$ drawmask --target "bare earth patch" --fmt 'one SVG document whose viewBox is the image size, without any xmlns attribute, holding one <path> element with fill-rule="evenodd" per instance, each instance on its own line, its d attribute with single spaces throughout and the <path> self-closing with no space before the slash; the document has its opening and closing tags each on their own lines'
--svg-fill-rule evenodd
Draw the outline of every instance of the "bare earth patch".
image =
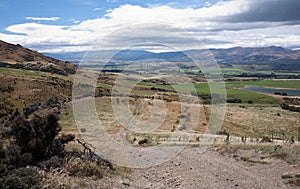
<svg viewBox="0 0 300 189">
<path fill-rule="evenodd" d="M 211 149 L 203 153 L 199 152 L 199 148 L 188 148 L 184 150 L 177 156 L 169 161 L 157 166 L 146 169 L 135 169 L 129 174 L 122 177 L 105 178 L 98 181 L 92 181 L 91 185 L 95 188 L 158 188 L 183 188 L 187 189 L 206 188 L 237 188 L 235 189 L 254 188 L 273 189 L 298 188 L 297 186 L 287 184 L 285 180 L 281 176 L 287 173 L 300 171 L 299 165 L 291 165 L 281 160 L 274 158 L 268 158 L 265 163 L 257 163 L 243 160 L 235 156 L 227 155 L 222 155 L 215 150 Z M 259 156 L 252 150 L 245 152 L 239 152 L 239 156 L 248 156 L 253 158 Z"/>
</svg>

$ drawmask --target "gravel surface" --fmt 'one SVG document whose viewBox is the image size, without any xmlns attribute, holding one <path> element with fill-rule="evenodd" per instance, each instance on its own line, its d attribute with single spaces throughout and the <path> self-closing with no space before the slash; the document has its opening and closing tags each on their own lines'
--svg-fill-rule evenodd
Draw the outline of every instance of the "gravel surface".
<svg viewBox="0 0 300 189">
<path fill-rule="evenodd" d="M 213 149 L 207 151 L 202 153 L 196 148 L 189 147 L 184 150 L 178 155 L 169 161 L 162 164 L 145 169 L 133 169 L 131 173 L 122 178 L 121 177 L 105 178 L 94 182 L 95 188 L 147 188 L 164 189 L 168 188 L 193 189 L 206 188 L 213 189 L 220 188 L 251 189 L 271 189 L 300 188 L 296 186 L 287 184 L 285 180 L 281 178 L 282 175 L 291 172 L 300 172 L 300 168 L 299 165 L 291 165 L 281 160 L 273 158 L 265 159 L 266 164 L 256 163 L 251 163 L 246 161 L 242 161 L 239 155 L 257 156 L 256 151 L 241 152 L 244 154 L 228 155 L 222 155 Z"/>
</svg>

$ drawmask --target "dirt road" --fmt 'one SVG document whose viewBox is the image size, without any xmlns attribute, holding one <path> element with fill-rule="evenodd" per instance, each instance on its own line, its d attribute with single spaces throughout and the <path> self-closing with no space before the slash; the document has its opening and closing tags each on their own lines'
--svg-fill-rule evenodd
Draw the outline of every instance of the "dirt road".
<svg viewBox="0 0 300 189">
<path fill-rule="evenodd" d="M 94 183 L 95 188 L 136 188 L 163 189 L 167 188 L 196 189 L 206 188 L 209 189 L 223 188 L 250 189 L 285 189 L 298 188 L 295 186 L 284 184 L 285 180 L 280 177 L 284 174 L 291 172 L 300 172 L 300 167 L 295 165 L 291 165 L 281 160 L 273 158 L 265 158 L 266 164 L 252 163 L 246 161 L 242 161 L 239 155 L 252 156 L 257 155 L 256 152 L 252 151 L 243 152 L 244 154 L 239 154 L 235 156 L 223 155 L 213 149 L 207 151 L 202 153 L 196 148 L 189 147 L 181 152 L 180 154 L 169 161 L 157 166 L 146 169 L 135 169 L 128 175 L 124 178 L 119 177 L 109 178 L 105 178 Z M 257 154 L 262 156 L 262 154 Z"/>
</svg>

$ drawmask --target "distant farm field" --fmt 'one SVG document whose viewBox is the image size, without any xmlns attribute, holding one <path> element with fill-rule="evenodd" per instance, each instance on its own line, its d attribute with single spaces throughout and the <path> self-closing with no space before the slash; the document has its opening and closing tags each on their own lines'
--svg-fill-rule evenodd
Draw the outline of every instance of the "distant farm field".
<svg viewBox="0 0 300 189">
<path fill-rule="evenodd" d="M 237 89 L 247 86 L 259 86 L 264 87 L 283 88 L 300 89 L 300 80 L 260 80 L 258 81 L 236 81 L 226 82 L 225 84 L 227 96 L 227 99 L 240 99 L 242 103 L 246 103 L 250 102 L 254 104 L 277 104 L 279 103 L 277 99 L 269 95 L 257 93 L 256 92 L 244 91 Z M 199 96 L 204 95 L 210 95 L 211 93 L 209 86 L 207 83 L 184 84 L 168 85 L 160 85 L 145 83 L 141 83 L 141 85 L 153 86 L 153 87 L 165 89 L 175 89 L 182 92 L 189 91 L 194 87 Z"/>
<path fill-rule="evenodd" d="M 287 88 L 296 89 L 300 89 L 300 80 L 261 80 L 257 81 L 237 81 L 227 82 L 226 85 L 228 87 L 243 87 L 248 85 L 255 86 L 265 87 L 282 88 Z"/>
</svg>

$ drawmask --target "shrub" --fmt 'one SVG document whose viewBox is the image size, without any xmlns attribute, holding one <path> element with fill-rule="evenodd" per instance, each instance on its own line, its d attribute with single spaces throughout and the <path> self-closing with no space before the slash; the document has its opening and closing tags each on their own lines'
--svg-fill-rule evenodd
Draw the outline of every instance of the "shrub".
<svg viewBox="0 0 300 189">
<path fill-rule="evenodd" d="M 283 180 L 284 179 L 288 179 L 293 178 L 293 176 L 289 174 L 285 174 L 281 176 Z"/>
<path fill-rule="evenodd" d="M 199 94 L 198 96 L 202 99 L 204 104 L 211 104 L 211 95 L 207 94 Z"/>
<path fill-rule="evenodd" d="M 228 104 L 229 103 L 242 103 L 242 101 L 243 100 L 234 98 L 232 99 L 228 99 L 226 100 Z"/>
<path fill-rule="evenodd" d="M 38 166 L 44 170 L 49 171 L 50 169 L 54 169 L 58 168 L 62 166 L 64 162 L 64 159 L 60 157 L 56 156 L 53 156 L 47 160 L 44 161 L 39 163 Z"/>
<path fill-rule="evenodd" d="M 54 114 L 43 111 L 39 112 L 39 114 L 35 112 L 27 118 L 27 116 L 21 114 L 16 110 L 13 114 L 9 116 L 3 128 L 4 128 L 1 134 L 0 147 L 0 163 L 2 163 L 0 170 L 2 170 L 1 175 L 6 170 L 12 170 L 18 168 L 23 167 L 41 160 L 47 159 L 51 156 L 57 155 L 63 152 L 64 148 L 63 144 L 68 142 L 74 139 L 75 135 L 63 135 L 59 138 L 57 135 L 61 129 L 60 125 L 58 123 L 58 117 Z M 9 134 L 3 131 L 10 130 Z M 63 143 L 61 141 L 62 139 Z"/>
<path fill-rule="evenodd" d="M 148 142 L 148 140 L 146 139 L 141 139 L 143 140 L 139 140 L 138 143 L 140 145 L 147 144 Z"/>
<path fill-rule="evenodd" d="M 40 186 L 39 184 L 42 178 L 39 175 L 35 170 L 27 168 L 21 168 L 10 171 L 3 177 L 0 178 L 0 186 L 1 188 L 10 189 L 25 189 L 40 188 Z"/>
<path fill-rule="evenodd" d="M 271 138 L 267 136 L 263 136 L 263 137 L 260 141 L 260 143 L 271 143 L 272 142 Z"/>
<path fill-rule="evenodd" d="M 78 158 L 71 157 L 70 159 L 66 158 L 64 164 L 64 170 L 65 168 L 68 172 L 70 176 L 74 176 L 87 177 L 95 176 L 99 178 L 102 178 L 104 174 L 104 170 L 106 170 L 95 162 L 91 162 L 87 160 L 85 160 Z"/>
<path fill-rule="evenodd" d="M 249 104 L 253 104 L 253 100 L 248 100 L 247 103 Z"/>
<path fill-rule="evenodd" d="M 275 91 L 274 94 L 275 95 L 287 96 L 287 93 L 285 92 L 281 92 Z"/>
<path fill-rule="evenodd" d="M 58 117 L 53 114 L 49 114 L 45 116 L 34 114 L 32 118 L 28 120 L 21 116 L 19 112 L 16 112 L 11 122 L 12 126 L 11 126 L 16 143 L 20 149 L 21 154 L 31 153 L 33 160 L 40 160 L 46 157 L 50 152 L 54 139 L 61 129 L 60 125 L 58 123 Z"/>
</svg>

